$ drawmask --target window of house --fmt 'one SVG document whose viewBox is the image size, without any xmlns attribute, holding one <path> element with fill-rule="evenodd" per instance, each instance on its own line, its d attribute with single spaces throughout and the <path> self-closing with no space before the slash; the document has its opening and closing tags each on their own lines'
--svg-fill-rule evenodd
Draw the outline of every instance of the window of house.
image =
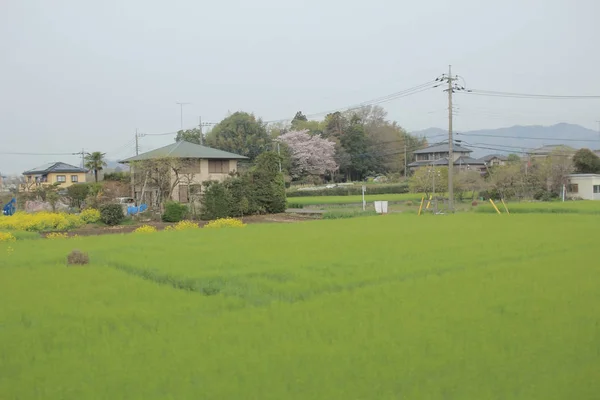
<svg viewBox="0 0 600 400">
<path fill-rule="evenodd" d="M 57 175 L 56 178 L 56 182 L 58 182 L 62 183 L 66 182 L 66 175 Z"/>
<path fill-rule="evenodd" d="M 194 159 L 190 159 L 192 160 L 186 160 L 182 166 L 181 171 L 181 173 L 185 174 L 189 174 L 200 173 L 200 160 Z"/>
<path fill-rule="evenodd" d="M 78 175 L 71 175 L 71 182 L 73 183 L 77 183 L 78 181 Z"/>
<path fill-rule="evenodd" d="M 179 185 L 179 202 L 182 203 L 188 203 L 189 201 L 189 186 L 187 185 Z"/>
<path fill-rule="evenodd" d="M 600 185 L 594 185 L 593 188 L 593 192 L 596 193 L 600 193 Z"/>
<path fill-rule="evenodd" d="M 209 160 L 209 173 L 229 173 L 229 161 L 227 160 Z"/>
<path fill-rule="evenodd" d="M 571 193 L 578 193 L 578 184 L 570 184 L 568 188 L 568 191 Z"/>
</svg>

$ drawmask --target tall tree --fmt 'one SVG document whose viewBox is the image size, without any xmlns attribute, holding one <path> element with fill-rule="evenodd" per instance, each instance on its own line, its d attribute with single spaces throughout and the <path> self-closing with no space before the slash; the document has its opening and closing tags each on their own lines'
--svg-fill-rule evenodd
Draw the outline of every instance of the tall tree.
<svg viewBox="0 0 600 400">
<path fill-rule="evenodd" d="M 252 161 L 263 152 L 271 149 L 271 139 L 264 124 L 261 119 L 257 119 L 254 115 L 244 112 L 237 112 L 224 119 L 209 132 L 206 137 L 206 142 L 208 146 L 242 155 L 247 157 Z"/>
<path fill-rule="evenodd" d="M 595 153 L 588 149 L 584 148 L 579 150 L 574 154 L 573 158 L 573 162 L 575 169 L 576 173 L 600 173 L 600 159 Z"/>
<path fill-rule="evenodd" d="M 377 161 L 374 155 L 369 148 L 369 140 L 359 117 L 355 114 L 351 119 L 347 128 L 340 138 L 340 143 L 350 158 L 350 165 L 346 172 L 347 178 L 361 180 L 365 178 L 368 173 L 372 170 Z"/>
<path fill-rule="evenodd" d="M 203 144 L 203 139 L 202 134 L 199 128 L 193 128 L 195 129 L 183 130 L 177 131 L 177 135 L 175 139 L 176 142 L 185 141 L 192 143 L 199 144 Z"/>
<path fill-rule="evenodd" d="M 92 170 L 94 174 L 95 182 L 98 182 L 98 172 L 102 170 L 107 164 L 104 159 L 105 153 L 99 152 L 94 152 L 85 154 L 85 164 L 84 166 L 90 170 Z"/>
<path fill-rule="evenodd" d="M 306 129 L 302 131 L 292 131 L 280 136 L 280 140 L 287 145 L 291 157 L 290 174 L 293 179 L 299 179 L 307 175 L 323 175 L 337 170 L 337 165 L 334 159 L 335 153 L 335 142 L 323 138 L 318 135 L 310 135 Z"/>
<path fill-rule="evenodd" d="M 291 126 L 293 130 L 298 130 L 299 128 L 298 124 L 304 122 L 308 121 L 307 117 L 300 111 L 298 111 L 295 115 L 291 123 Z"/>
</svg>

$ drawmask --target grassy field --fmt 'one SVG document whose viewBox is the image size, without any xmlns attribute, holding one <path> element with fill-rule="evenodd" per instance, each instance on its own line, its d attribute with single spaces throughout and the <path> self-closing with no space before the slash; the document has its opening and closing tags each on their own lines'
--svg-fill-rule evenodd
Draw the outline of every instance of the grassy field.
<svg viewBox="0 0 600 400">
<path fill-rule="evenodd" d="M 524 213 L 547 214 L 596 214 L 600 215 L 600 202 L 592 201 L 567 201 L 565 202 L 556 201 L 552 202 L 511 202 L 507 204 L 510 213 Z M 497 213 L 489 202 L 480 202 L 480 205 L 473 210 L 482 213 Z M 497 206 L 504 214 L 505 210 L 500 202 L 496 202 Z"/>
<path fill-rule="evenodd" d="M 322 196 L 300 197 L 287 198 L 289 203 L 299 204 L 307 206 L 312 205 L 348 204 L 362 203 L 362 196 Z M 393 202 L 398 201 L 406 201 L 410 200 L 414 202 L 420 202 L 422 194 L 414 193 L 405 193 L 401 194 L 365 195 L 365 201 L 369 202 L 378 201 L 380 200 Z"/>
<path fill-rule="evenodd" d="M 592 215 L 523 215 L 503 216 L 467 213 L 450 216 L 393 215 L 276 225 L 250 225 L 242 229 L 165 232 L 143 235 L 114 235 L 63 240 L 19 240 L 10 244 L 13 250 L 9 256 L 4 243 L 0 246 L 0 399 L 498 399 L 596 399 L 600 389 L 600 270 L 595 249 L 600 218 Z M 66 268 L 64 260 L 73 247 L 89 252 L 91 266 Z"/>
</svg>

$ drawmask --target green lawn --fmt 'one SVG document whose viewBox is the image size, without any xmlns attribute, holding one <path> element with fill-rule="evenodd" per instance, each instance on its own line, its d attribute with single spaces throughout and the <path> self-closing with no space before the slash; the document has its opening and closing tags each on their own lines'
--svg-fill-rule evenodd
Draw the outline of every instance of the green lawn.
<svg viewBox="0 0 600 400">
<path fill-rule="evenodd" d="M 362 198 L 361 194 L 356 196 L 330 196 L 292 197 L 287 199 L 289 203 L 305 205 L 321 205 L 362 203 Z M 365 195 L 365 201 L 369 202 L 378 201 L 380 200 L 393 202 L 398 201 L 406 201 L 410 200 L 414 202 L 420 202 L 423 194 L 415 193 L 404 193 L 402 194 L 397 194 Z"/>
<path fill-rule="evenodd" d="M 468 213 L 449 216 L 392 215 L 286 224 L 258 224 L 239 229 L 180 231 L 56 240 L 19 241 L 9 244 L 14 250 L 10 255 L 0 243 L 0 399 L 421 399 L 595 399 L 600 391 L 600 266 L 595 248 L 600 215 L 499 215 Z M 73 247 L 90 253 L 91 266 L 66 268 L 63 261 Z"/>
<path fill-rule="evenodd" d="M 508 202 L 507 206 L 510 213 L 563 214 L 596 214 L 600 215 L 600 202 L 596 201 L 554 201 L 552 202 Z M 480 205 L 474 211 L 484 213 L 497 213 L 489 202 L 480 202 Z M 503 214 L 505 210 L 500 201 L 496 201 L 496 205 Z"/>
</svg>

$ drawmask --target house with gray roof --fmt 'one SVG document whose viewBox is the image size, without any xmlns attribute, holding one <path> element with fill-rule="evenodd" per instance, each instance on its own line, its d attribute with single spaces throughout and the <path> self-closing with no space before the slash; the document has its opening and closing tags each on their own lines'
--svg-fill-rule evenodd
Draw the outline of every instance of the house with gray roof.
<svg viewBox="0 0 600 400">
<path fill-rule="evenodd" d="M 61 162 L 51 162 L 23 172 L 25 182 L 21 184 L 20 191 L 27 191 L 35 190 L 44 186 L 54 185 L 60 188 L 66 188 L 74 184 L 86 182 L 86 169 Z"/>
<path fill-rule="evenodd" d="M 485 162 L 488 166 L 488 167 L 497 166 L 505 166 L 508 161 L 508 157 L 504 155 L 498 154 L 491 154 L 480 158 L 481 161 Z"/>
<path fill-rule="evenodd" d="M 202 183 L 206 181 L 221 181 L 238 169 L 238 162 L 247 159 L 247 157 L 185 141 L 180 141 L 118 162 L 129 165 L 132 176 L 133 187 L 132 194 L 135 199 L 154 205 L 159 205 L 165 195 L 170 199 L 184 203 L 190 202 L 192 193 L 200 193 Z M 169 193 L 161 193 L 158 183 L 168 186 Z M 157 177 L 158 171 L 162 171 L 161 176 Z"/>
<path fill-rule="evenodd" d="M 416 160 L 407 165 L 412 170 L 425 166 L 448 166 L 449 162 L 449 147 L 448 142 L 443 142 L 434 144 L 425 148 L 414 151 L 413 154 L 415 159 Z M 455 143 L 453 147 L 453 165 L 461 170 L 466 169 L 485 169 L 485 163 L 482 161 L 471 157 L 472 150 L 461 145 Z"/>
</svg>

